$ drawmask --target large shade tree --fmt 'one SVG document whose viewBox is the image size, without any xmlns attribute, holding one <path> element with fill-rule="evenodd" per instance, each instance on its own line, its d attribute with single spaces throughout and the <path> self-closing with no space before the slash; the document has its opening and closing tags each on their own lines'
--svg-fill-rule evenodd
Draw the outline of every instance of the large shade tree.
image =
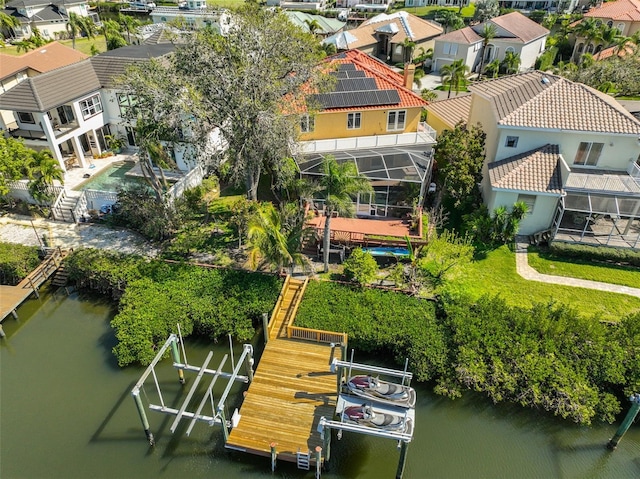
<svg viewBox="0 0 640 479">
<path fill-rule="evenodd" d="M 144 97 L 146 115 L 167 124 L 165 109 L 170 113 L 171 121 L 178 119 L 189 132 L 189 139 L 193 152 L 198 152 L 198 159 L 214 156 L 212 151 L 205 154 L 209 133 L 217 127 L 227 145 L 226 156 L 229 162 L 231 177 L 239 183 L 244 182 L 249 199 L 256 200 L 259 178 L 265 170 L 277 171 L 274 165 L 290 157 L 290 150 L 297 136 L 296 122 L 283 107 L 305 103 L 304 95 L 318 90 L 319 80 L 325 76 L 316 66 L 325 55 L 314 36 L 293 25 L 282 12 L 267 11 L 254 4 L 247 4 L 232 14 L 228 29 L 224 36 L 208 29 L 189 35 L 177 49 L 170 62 L 155 62 L 152 69 L 143 67 L 125 81 L 126 86 L 137 96 Z M 157 77 L 170 79 L 170 86 L 165 86 Z M 174 114 L 182 109 L 182 119 Z"/>
<path fill-rule="evenodd" d="M 325 219 L 323 241 L 323 247 L 324 273 L 328 272 L 330 241 L 330 222 L 333 215 L 337 213 L 343 216 L 353 216 L 355 209 L 352 198 L 359 193 L 367 193 L 373 190 L 367 178 L 359 175 L 355 163 L 350 161 L 338 163 L 335 158 L 327 156 L 322 168 L 322 175 L 317 182 L 319 196 L 324 200 L 325 208 Z"/>
</svg>

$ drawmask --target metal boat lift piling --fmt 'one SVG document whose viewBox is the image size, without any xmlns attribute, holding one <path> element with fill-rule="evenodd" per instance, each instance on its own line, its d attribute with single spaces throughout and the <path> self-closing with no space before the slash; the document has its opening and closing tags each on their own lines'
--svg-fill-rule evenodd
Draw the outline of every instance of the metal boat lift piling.
<svg viewBox="0 0 640 479">
<path fill-rule="evenodd" d="M 239 417 L 236 410 L 231 419 L 231 423 L 227 420 L 225 412 L 225 403 L 235 380 L 245 383 L 251 382 L 253 378 L 253 347 L 249 344 L 243 345 L 243 351 L 237 363 L 234 364 L 232 349 L 231 354 L 233 373 L 221 371 L 230 355 L 226 353 L 215 370 L 207 368 L 213 356 L 213 351 L 209 352 L 203 364 L 199 367 L 188 364 L 181 336 L 171 334 L 142 375 L 131 391 L 138 412 L 148 441 L 152 447 L 155 442 L 140 394 L 148 377 L 152 376 L 161 405 L 149 403 L 149 410 L 176 416 L 170 428 L 173 434 L 184 417 L 192 419 L 185 433 L 189 436 L 196 422 L 205 422 L 210 426 L 217 424 L 221 425 L 225 442 L 228 438 L 229 428 Z M 185 384 L 184 371 L 196 372 L 197 375 L 180 408 L 176 409 L 166 406 L 156 374 L 155 367 L 170 348 L 174 366 L 178 371 L 178 378 L 181 384 Z M 188 406 L 195 393 L 200 382 L 205 375 L 213 375 L 205 394 L 201 400 L 195 412 L 187 411 Z M 228 380 L 227 385 L 216 406 L 212 390 L 215 384 L 220 377 Z M 208 401 L 211 406 L 211 415 L 202 414 Z M 238 374 L 244 363 L 247 372 L 246 376 Z M 182 361 L 179 353 L 178 344 L 180 344 L 182 352 Z"/>
</svg>

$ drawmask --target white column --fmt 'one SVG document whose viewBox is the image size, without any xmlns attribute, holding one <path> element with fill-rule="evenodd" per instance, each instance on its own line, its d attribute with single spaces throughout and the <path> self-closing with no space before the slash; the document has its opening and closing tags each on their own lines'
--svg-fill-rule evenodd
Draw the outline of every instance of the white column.
<svg viewBox="0 0 640 479">
<path fill-rule="evenodd" d="M 39 123 L 43 130 L 47 139 L 48 147 L 52 153 L 54 157 L 58 162 L 61 169 L 66 172 L 66 166 L 65 168 L 64 160 L 55 136 L 55 132 L 51 123 L 46 113 L 37 113 L 36 116 L 40 118 L 38 118 Z"/>
<path fill-rule="evenodd" d="M 86 168 L 88 166 L 81 143 L 78 136 L 72 136 L 72 143 L 77 159 L 79 163 L 82 168 Z"/>
</svg>

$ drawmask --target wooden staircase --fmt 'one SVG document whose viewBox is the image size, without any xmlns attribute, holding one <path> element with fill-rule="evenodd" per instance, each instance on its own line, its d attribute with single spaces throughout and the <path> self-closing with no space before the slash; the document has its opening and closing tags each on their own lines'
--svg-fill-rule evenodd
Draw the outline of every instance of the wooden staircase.
<svg viewBox="0 0 640 479">
<path fill-rule="evenodd" d="M 287 326 L 292 323 L 303 295 L 305 289 L 308 282 L 308 277 L 303 280 L 291 278 L 291 276 L 287 276 L 284 284 L 268 325 L 269 333 L 269 339 L 273 339 L 287 336 Z"/>
<path fill-rule="evenodd" d="M 55 287 L 62 287 L 66 286 L 68 281 L 69 273 L 65 268 L 65 264 L 63 262 L 55 273 L 51 282 L 51 285 Z"/>
</svg>

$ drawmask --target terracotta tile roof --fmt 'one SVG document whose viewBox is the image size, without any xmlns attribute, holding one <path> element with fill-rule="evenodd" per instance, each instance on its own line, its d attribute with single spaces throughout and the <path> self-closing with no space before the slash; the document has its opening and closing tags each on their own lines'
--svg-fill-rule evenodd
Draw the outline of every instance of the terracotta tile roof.
<svg viewBox="0 0 640 479">
<path fill-rule="evenodd" d="M 521 191 L 542 192 L 560 194 L 562 190 L 562 182 L 559 163 L 560 158 L 558 145 L 548 145 L 506 159 L 491 163 L 488 166 L 491 185 L 495 188 Z"/>
<path fill-rule="evenodd" d="M 618 50 L 618 46 L 614 46 L 604 49 L 597 53 L 592 56 L 595 61 L 605 60 L 603 59 L 609 58 L 615 55 L 622 57 L 633 54 L 637 47 L 631 42 L 627 42 L 624 47 Z"/>
<path fill-rule="evenodd" d="M 496 38 L 505 38 L 506 36 L 501 34 L 500 29 L 504 29 L 516 38 L 520 40 L 524 43 L 528 43 L 534 40 L 549 34 L 548 30 L 537 23 L 531 20 L 519 12 L 515 11 L 492 19 L 485 22 L 494 24 L 499 27 Z M 480 24 L 474 28 L 476 32 L 481 32 L 484 24 Z"/>
<path fill-rule="evenodd" d="M 625 21 L 640 21 L 640 0 L 618 0 L 616 1 L 603 3 L 602 5 L 593 8 L 583 16 L 587 17 Z"/>
<path fill-rule="evenodd" d="M 42 73 L 62 67 L 82 60 L 89 57 L 85 54 L 56 42 L 52 42 L 20 56 L 13 56 L 0 53 L 0 80 L 29 68 L 38 72 Z"/>
<path fill-rule="evenodd" d="M 364 71 L 366 77 L 375 79 L 376 86 L 380 90 L 397 90 L 400 101 L 391 105 L 363 106 L 340 108 L 331 108 L 330 112 L 356 111 L 395 108 L 424 107 L 428 103 L 411 90 L 404 87 L 403 79 L 403 75 L 396 72 L 387 65 L 380 61 L 358 50 L 350 50 L 329 57 L 324 61 L 333 64 L 353 64 L 356 70 Z"/>
<path fill-rule="evenodd" d="M 546 129 L 625 134 L 640 134 L 640 123 L 618 103 L 612 97 L 579 83 L 572 82 L 561 77 L 538 71 L 534 71 L 480 82 L 468 87 L 472 92 L 490 100 L 498 125 Z"/>
<path fill-rule="evenodd" d="M 429 103 L 426 108 L 428 112 L 432 112 L 445 122 L 452 128 L 460 122 L 467 123 L 471 106 L 471 102 L 472 96 L 468 94 L 466 95 Z"/>
<path fill-rule="evenodd" d="M 437 38 L 438 41 L 446 41 L 461 44 L 473 44 L 482 41 L 482 37 L 475 32 L 471 27 L 464 27 L 464 28 L 450 32 Z"/>
<path fill-rule="evenodd" d="M 392 14 L 381 14 L 374 17 L 365 22 L 355 29 L 349 30 L 349 33 L 355 37 L 356 41 L 349 43 L 348 48 L 355 49 L 364 47 L 378 43 L 376 31 L 385 30 L 391 33 L 396 32 L 391 38 L 392 43 L 398 44 L 403 42 L 407 38 L 412 41 L 418 43 L 437 36 L 443 32 L 442 27 L 413 15 L 404 11 L 400 11 Z"/>
</svg>

